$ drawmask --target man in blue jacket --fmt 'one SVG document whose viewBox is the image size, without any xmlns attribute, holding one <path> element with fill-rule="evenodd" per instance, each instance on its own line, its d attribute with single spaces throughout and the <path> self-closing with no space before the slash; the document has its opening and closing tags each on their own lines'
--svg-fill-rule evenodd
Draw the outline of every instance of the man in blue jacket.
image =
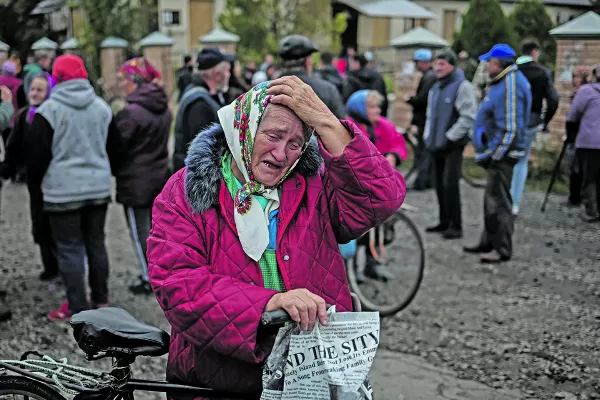
<svg viewBox="0 0 600 400">
<path fill-rule="evenodd" d="M 510 260 L 512 253 L 512 239 L 514 218 L 512 214 L 512 201 L 510 193 L 511 183 L 514 165 L 526 154 L 526 138 L 525 131 L 529 123 L 532 98 L 530 85 L 526 77 L 520 72 L 515 64 L 516 52 L 507 44 L 497 44 L 487 53 L 481 56 L 479 60 L 487 62 L 487 69 L 492 81 L 486 95 L 481 104 L 475 121 L 473 143 L 476 153 L 476 162 L 487 170 L 488 178 L 484 196 L 484 231 L 477 246 L 464 248 L 465 252 L 482 254 L 481 261 L 487 263 L 497 263 Z"/>
</svg>

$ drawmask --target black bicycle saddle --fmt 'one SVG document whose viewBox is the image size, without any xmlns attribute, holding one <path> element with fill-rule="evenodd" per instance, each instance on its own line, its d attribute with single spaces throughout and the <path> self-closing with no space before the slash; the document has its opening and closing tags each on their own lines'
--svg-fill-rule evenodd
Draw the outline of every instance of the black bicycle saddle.
<svg viewBox="0 0 600 400">
<path fill-rule="evenodd" d="M 80 348 L 90 357 L 100 353 L 105 353 L 113 355 L 120 353 L 131 356 L 160 356 L 167 353 L 169 349 L 170 337 L 168 333 L 156 327 L 147 324 L 139 320 L 123 309 L 110 307 L 93 310 L 83 311 L 72 316 L 70 323 L 73 328 L 73 334 Z"/>
</svg>

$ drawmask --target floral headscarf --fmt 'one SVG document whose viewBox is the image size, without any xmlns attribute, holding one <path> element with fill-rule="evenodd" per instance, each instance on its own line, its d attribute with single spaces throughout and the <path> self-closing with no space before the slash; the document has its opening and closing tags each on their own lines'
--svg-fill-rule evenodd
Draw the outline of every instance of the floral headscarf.
<svg viewBox="0 0 600 400">
<path fill-rule="evenodd" d="M 32 81 L 39 77 L 45 78 L 48 84 L 47 87 L 47 92 L 44 101 L 49 98 L 52 90 L 56 84 L 55 78 L 48 73 L 44 71 L 34 76 Z M 35 114 L 37 109 L 41 104 L 37 105 L 31 105 L 26 119 L 27 123 L 31 123 Z"/>
<path fill-rule="evenodd" d="M 275 187 L 267 187 L 255 180 L 251 167 L 251 161 L 254 144 L 254 139 L 266 108 L 270 101 L 272 96 L 267 95 L 268 81 L 256 86 L 246 93 L 237 98 L 232 104 L 222 108 L 218 111 L 219 120 L 224 131 L 229 149 L 233 158 L 246 181 L 234 196 L 234 217 L 240 241 L 246 254 L 256 261 L 260 259 L 269 242 L 268 220 L 270 212 L 279 208 L 279 195 L 278 188 L 289 175 L 300 160 L 300 156 Z M 263 209 L 258 201 L 253 201 L 253 195 L 265 197 L 268 201 L 267 207 Z M 308 146 L 309 141 L 307 140 L 302 150 L 303 153 Z"/>
<path fill-rule="evenodd" d="M 145 83 L 149 83 L 156 79 L 161 77 L 159 72 L 146 60 L 142 57 L 136 57 L 125 62 L 120 68 L 120 73 L 127 79 L 139 85 Z"/>
</svg>

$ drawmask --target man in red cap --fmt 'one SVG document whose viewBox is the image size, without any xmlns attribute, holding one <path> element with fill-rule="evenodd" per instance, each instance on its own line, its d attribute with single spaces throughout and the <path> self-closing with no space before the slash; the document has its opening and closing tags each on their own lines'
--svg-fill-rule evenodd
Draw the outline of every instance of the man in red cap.
<svg viewBox="0 0 600 400">
<path fill-rule="evenodd" d="M 51 229 L 56 242 L 59 267 L 67 292 L 67 301 L 59 309 L 49 312 L 48 317 L 52 320 L 68 320 L 73 314 L 92 307 L 100 307 L 108 305 L 108 293 L 107 282 L 109 269 L 104 230 L 107 206 L 111 199 L 111 168 L 108 155 L 116 147 L 111 109 L 105 101 L 95 95 L 82 59 L 74 55 L 62 55 L 55 60 L 52 73 L 57 82 L 50 97 L 37 110 L 32 122 L 32 131 L 36 133 L 39 145 L 32 149 L 32 158 L 37 160 L 37 164 L 28 170 L 33 179 L 39 179 L 44 197 L 44 210 L 49 213 Z M 89 264 L 89 281 L 91 292 L 91 305 L 86 297 L 85 280 L 85 254 Z"/>
</svg>

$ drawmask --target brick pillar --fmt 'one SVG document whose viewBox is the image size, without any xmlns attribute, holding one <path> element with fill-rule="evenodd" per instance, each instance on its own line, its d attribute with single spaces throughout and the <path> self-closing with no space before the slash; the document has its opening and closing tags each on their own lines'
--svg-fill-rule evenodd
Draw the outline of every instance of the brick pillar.
<svg viewBox="0 0 600 400">
<path fill-rule="evenodd" d="M 409 72 L 410 64 L 413 63 L 412 58 L 412 50 L 399 50 L 395 58 L 395 63 L 399 64 L 399 69 L 394 75 L 394 89 L 395 99 L 391 106 L 392 110 L 392 121 L 395 125 L 404 129 L 409 127 L 412 119 L 412 107 L 404 100 L 407 95 L 411 96 L 415 94 L 417 86 L 422 74 L 413 66 L 413 70 Z"/>
<path fill-rule="evenodd" d="M 108 100 L 116 96 L 120 96 L 121 95 L 117 79 L 120 66 L 125 62 L 125 50 L 128 46 L 128 42 L 122 39 L 114 37 L 108 37 L 101 43 L 101 73 L 103 81 L 104 97 Z"/>
<path fill-rule="evenodd" d="M 237 43 L 225 42 L 202 42 L 202 47 L 205 48 L 219 48 L 223 53 L 236 54 L 237 48 Z"/>
<path fill-rule="evenodd" d="M 173 40 L 159 32 L 154 32 L 140 41 L 140 46 L 143 50 L 143 56 L 159 71 L 162 76 L 162 81 L 166 92 L 170 100 L 174 90 L 174 73 L 172 61 L 172 52 Z"/>
</svg>

